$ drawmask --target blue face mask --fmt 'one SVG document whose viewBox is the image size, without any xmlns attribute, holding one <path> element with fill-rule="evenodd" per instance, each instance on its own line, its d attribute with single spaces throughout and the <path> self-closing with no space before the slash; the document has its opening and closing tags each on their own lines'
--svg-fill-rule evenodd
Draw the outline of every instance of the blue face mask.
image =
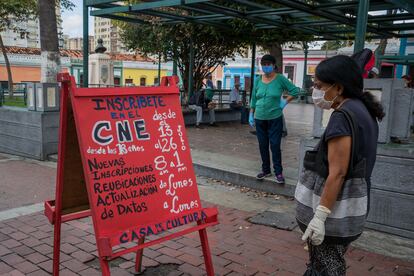
<svg viewBox="0 0 414 276">
<path fill-rule="evenodd" d="M 274 67 L 271 65 L 267 66 L 262 66 L 262 70 L 265 74 L 269 74 L 273 72 L 274 71 Z"/>
</svg>

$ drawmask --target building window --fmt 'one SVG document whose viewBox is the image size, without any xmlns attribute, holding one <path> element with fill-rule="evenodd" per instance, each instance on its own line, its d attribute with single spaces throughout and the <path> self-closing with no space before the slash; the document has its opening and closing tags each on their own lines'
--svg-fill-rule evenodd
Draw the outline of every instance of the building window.
<svg viewBox="0 0 414 276">
<path fill-rule="evenodd" d="M 239 75 L 235 75 L 234 78 L 234 84 L 240 84 L 240 76 Z"/>
<path fill-rule="evenodd" d="M 294 66 L 292 65 L 286 65 L 284 69 L 284 73 L 287 74 L 287 78 L 291 80 L 292 81 L 293 81 L 294 75 Z"/>
<path fill-rule="evenodd" d="M 217 80 L 216 85 L 217 89 L 222 89 L 222 81 L 221 80 Z"/>
<path fill-rule="evenodd" d="M 225 79 L 225 85 L 224 89 L 230 89 L 231 87 L 230 88 L 230 83 L 231 79 L 230 76 L 226 76 Z"/>
<path fill-rule="evenodd" d="M 155 77 L 154 80 L 154 85 L 159 85 L 159 82 L 158 77 Z"/>
<path fill-rule="evenodd" d="M 146 78 L 145 77 L 141 77 L 140 80 L 140 86 L 146 86 Z"/>
<path fill-rule="evenodd" d="M 133 79 L 125 79 L 125 86 L 133 86 Z"/>
<path fill-rule="evenodd" d="M 251 77 L 249 76 L 245 76 L 244 79 L 244 90 L 247 91 L 251 91 Z"/>
</svg>

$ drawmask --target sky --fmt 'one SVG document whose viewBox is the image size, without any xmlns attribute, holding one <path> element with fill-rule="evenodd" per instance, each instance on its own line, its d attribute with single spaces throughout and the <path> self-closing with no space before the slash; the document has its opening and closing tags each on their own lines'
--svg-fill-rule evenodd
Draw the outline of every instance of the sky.
<svg viewBox="0 0 414 276">
<path fill-rule="evenodd" d="M 62 21 L 63 19 L 62 25 L 64 34 L 69 35 L 69 37 L 83 37 L 83 13 L 82 0 L 70 0 L 77 6 L 71 11 L 64 10 L 62 13 Z M 89 35 L 94 35 L 93 22 L 93 17 L 89 16 Z"/>
</svg>

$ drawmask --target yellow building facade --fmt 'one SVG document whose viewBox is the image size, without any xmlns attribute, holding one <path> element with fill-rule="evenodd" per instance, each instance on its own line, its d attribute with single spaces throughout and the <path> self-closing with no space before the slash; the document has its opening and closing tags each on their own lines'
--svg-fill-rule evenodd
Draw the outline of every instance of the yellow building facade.
<svg viewBox="0 0 414 276">
<path fill-rule="evenodd" d="M 135 62 L 134 64 L 126 62 L 124 62 L 123 67 L 123 84 L 127 86 L 150 86 L 154 85 L 158 83 L 158 65 L 147 62 Z M 169 70 L 166 69 L 161 69 L 161 77 L 166 76 Z"/>
</svg>

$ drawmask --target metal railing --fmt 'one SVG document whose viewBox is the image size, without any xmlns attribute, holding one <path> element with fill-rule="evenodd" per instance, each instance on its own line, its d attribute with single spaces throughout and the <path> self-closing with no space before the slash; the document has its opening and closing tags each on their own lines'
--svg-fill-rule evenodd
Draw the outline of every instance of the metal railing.
<svg viewBox="0 0 414 276">
<path fill-rule="evenodd" d="M 25 83 L 14 83 L 13 86 L 13 100 L 8 97 L 10 96 L 8 87 L 0 87 L 0 106 L 9 104 L 10 102 L 10 105 L 21 104 L 27 105 L 27 84 Z M 6 102 L 6 97 L 8 98 L 7 101 Z"/>
<path fill-rule="evenodd" d="M 212 101 L 215 102 L 218 107 L 223 108 L 229 107 L 231 102 L 230 101 L 230 94 L 231 90 L 229 89 L 214 89 L 213 91 L 214 93 Z M 249 99 L 245 90 L 241 90 L 239 91 L 241 102 L 242 100 L 243 106 L 246 106 Z M 184 90 L 180 90 L 180 98 L 181 104 L 182 106 L 186 106 L 188 105 L 187 101 L 189 100 L 185 98 Z"/>
</svg>

